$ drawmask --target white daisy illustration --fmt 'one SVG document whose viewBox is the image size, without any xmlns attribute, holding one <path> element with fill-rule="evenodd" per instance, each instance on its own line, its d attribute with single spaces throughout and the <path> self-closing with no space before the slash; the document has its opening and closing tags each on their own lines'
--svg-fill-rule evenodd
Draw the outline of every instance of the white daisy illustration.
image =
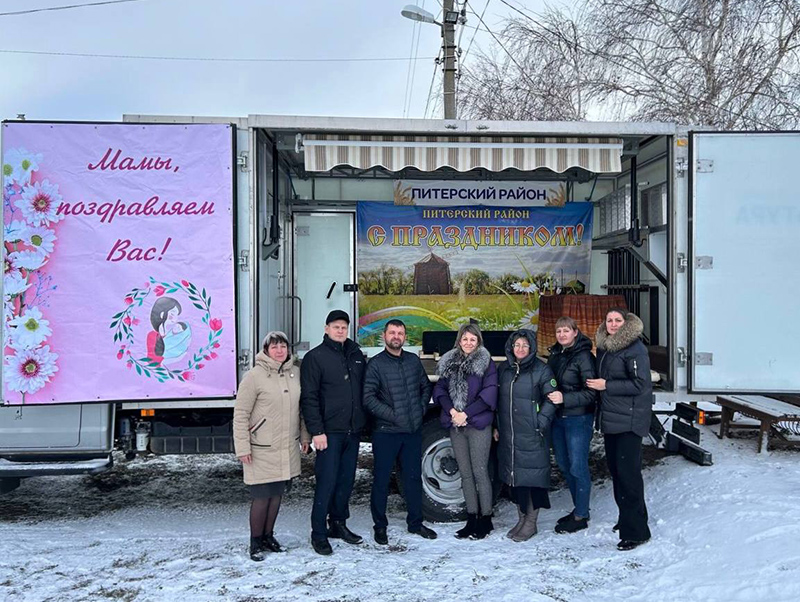
<svg viewBox="0 0 800 602">
<path fill-rule="evenodd" d="M 18 270 L 14 270 L 4 275 L 3 288 L 4 297 L 7 299 L 12 296 L 21 294 L 31 286 Z"/>
<path fill-rule="evenodd" d="M 53 252 L 54 248 L 54 243 L 57 238 L 54 231 L 43 227 L 31 227 L 26 229 L 21 236 L 21 240 L 27 245 L 42 253 L 49 254 Z"/>
<path fill-rule="evenodd" d="M 14 220 L 9 223 L 4 225 L 3 230 L 4 232 L 3 237 L 5 242 L 16 242 L 24 239 L 25 238 L 28 227 L 23 221 Z"/>
<path fill-rule="evenodd" d="M 520 292 L 530 293 L 538 291 L 538 288 L 535 283 L 524 280 L 523 281 L 510 284 L 515 291 Z"/>
<path fill-rule="evenodd" d="M 8 179 L 22 186 L 29 184 L 32 172 L 39 169 L 39 164 L 42 160 L 42 154 L 32 153 L 23 148 L 7 150 L 3 159 L 3 175 Z"/>
<path fill-rule="evenodd" d="M 30 250 L 26 250 L 22 251 L 17 251 L 9 254 L 9 259 L 13 262 L 16 267 L 31 271 L 41 268 L 47 260 L 47 256 L 43 253 Z"/>
<path fill-rule="evenodd" d="M 20 199 L 15 202 L 16 206 L 22 210 L 23 215 L 28 223 L 34 226 L 47 225 L 61 220 L 65 216 L 57 214 L 57 209 L 62 200 L 62 196 L 58 192 L 58 185 L 50 184 L 48 180 L 32 184 L 24 188 Z"/>
<path fill-rule="evenodd" d="M 56 362 L 58 356 L 50 351 L 50 347 L 46 345 L 40 348 L 20 350 L 17 354 L 5 356 L 5 365 L 4 378 L 9 389 L 22 393 L 34 393 L 46 385 L 58 369 Z"/>
<path fill-rule="evenodd" d="M 533 330 L 534 332 L 538 331 L 538 313 L 539 315 L 538 309 L 526 312 L 526 314 L 521 317 L 517 327 L 521 328 Z"/>
<path fill-rule="evenodd" d="M 4 246 L 2 250 L 4 269 L 3 267 L 3 272 L 4 276 L 12 273 L 18 270 L 20 266 L 17 264 L 16 257 L 12 257 L 13 253 L 8 253 Z"/>
<path fill-rule="evenodd" d="M 48 320 L 43 319 L 43 315 L 39 309 L 35 307 L 27 307 L 21 315 L 10 320 L 10 324 L 14 329 L 12 335 L 15 349 L 28 349 L 37 347 L 44 342 L 46 338 L 52 334 Z"/>
</svg>

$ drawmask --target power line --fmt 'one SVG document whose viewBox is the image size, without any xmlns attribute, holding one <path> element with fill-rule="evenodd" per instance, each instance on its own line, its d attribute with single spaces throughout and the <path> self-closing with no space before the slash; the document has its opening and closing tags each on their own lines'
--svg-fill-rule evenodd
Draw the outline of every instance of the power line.
<svg viewBox="0 0 800 602">
<path fill-rule="evenodd" d="M 125 59 L 144 60 L 179 61 L 202 62 L 222 62 L 233 63 L 237 62 L 248 63 L 315 63 L 338 62 L 387 62 L 408 61 L 409 57 L 379 57 L 345 58 L 234 58 L 212 57 L 183 57 L 109 54 L 36 51 L 24 50 L 0 49 L 0 53 L 43 56 L 56 56 L 90 58 Z M 420 61 L 433 59 L 438 57 L 421 57 Z"/>
<path fill-rule="evenodd" d="M 438 59 L 438 55 L 435 60 L 434 68 L 432 76 L 426 103 L 425 112 L 424 110 L 423 118 L 427 118 L 428 111 L 430 106 L 431 102 L 433 87 L 438 69 L 439 64 Z M 441 55 L 441 49 L 440 52 Z"/>
<path fill-rule="evenodd" d="M 41 12 L 67 10 L 71 9 L 115 4 L 144 1 L 142 0 L 107 0 L 95 2 L 85 3 L 45 8 L 31 9 L 16 11 L 0 13 L 0 16 L 14 16 Z"/>
<path fill-rule="evenodd" d="M 410 111 L 413 98 L 413 93 L 417 62 L 418 58 L 422 24 L 418 22 L 414 22 L 414 27 L 412 30 L 412 36 L 411 47 L 404 98 L 403 117 L 405 118 Z M 425 0 L 423 0 L 420 8 L 425 9 Z M 414 40 L 416 33 L 416 42 Z"/>
<path fill-rule="evenodd" d="M 459 35 L 458 39 L 456 43 L 456 47 L 459 48 L 461 47 L 461 41 L 463 36 L 464 28 L 465 23 L 459 23 L 460 28 Z M 462 15 L 465 14 L 468 0 L 464 0 L 461 10 L 459 12 L 463 11 Z"/>
<path fill-rule="evenodd" d="M 415 21 L 412 26 L 411 39 L 409 54 L 407 73 L 404 95 L 403 116 L 405 118 L 408 101 L 408 93 L 411 76 L 412 67 L 415 43 L 415 37 L 418 27 L 418 22 Z"/>
<path fill-rule="evenodd" d="M 410 111 L 413 98 L 413 93 L 415 80 L 417 60 L 418 60 L 419 48 L 421 33 L 421 23 L 418 24 L 416 46 L 414 53 L 413 66 L 411 74 L 411 80 L 408 98 L 408 103 L 406 111 L 404 114 L 405 117 Z M 425 4 L 425 0 L 423 0 L 422 7 L 424 10 Z"/>
<path fill-rule="evenodd" d="M 500 2 L 504 4 L 513 10 L 525 17 L 533 21 L 533 19 L 519 8 L 515 7 L 505 0 L 500 0 Z M 524 7 L 526 11 L 528 11 L 535 15 L 537 13 L 532 13 L 533 12 L 528 9 Z"/>
<path fill-rule="evenodd" d="M 486 29 L 491 36 L 503 50 L 509 58 L 519 70 L 521 75 L 522 75 L 533 85 L 535 85 L 528 74 L 510 52 L 506 48 L 499 39 L 484 21 L 482 17 L 472 10 L 471 12 L 477 16 L 480 22 Z"/>
<path fill-rule="evenodd" d="M 455 80 L 455 88 L 456 103 L 458 98 L 460 87 L 461 65 L 461 42 L 465 28 L 462 26 L 466 23 L 460 23 L 461 27 L 459 31 L 459 36 L 456 45 L 455 53 L 457 53 L 458 69 Z M 465 15 L 468 0 L 464 0 L 459 12 L 463 15 Z"/>
<path fill-rule="evenodd" d="M 469 53 L 473 42 L 480 28 L 475 28 L 475 32 L 473 34 L 463 58 L 460 62 L 464 64 Z M 489 4 L 491 0 L 487 0 L 483 10 L 479 18 L 482 22 L 483 15 L 484 16 Z"/>
</svg>

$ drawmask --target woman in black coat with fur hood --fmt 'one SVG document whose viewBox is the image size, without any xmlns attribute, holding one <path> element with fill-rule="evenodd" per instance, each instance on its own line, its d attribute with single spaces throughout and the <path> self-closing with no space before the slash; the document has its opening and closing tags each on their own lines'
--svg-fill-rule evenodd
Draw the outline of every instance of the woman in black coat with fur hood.
<svg viewBox="0 0 800 602">
<path fill-rule="evenodd" d="M 649 540 L 650 535 L 641 468 L 642 438 L 648 435 L 652 409 L 652 388 L 648 351 L 640 338 L 643 332 L 643 323 L 636 315 L 624 309 L 615 308 L 608 311 L 604 322 L 598 329 L 596 337 L 598 379 L 587 379 L 587 386 L 600 392 L 599 425 L 604 437 L 606 456 L 613 483 L 614 495 L 619 511 L 617 526 L 620 537 L 619 550 L 630 550 Z"/>
<path fill-rule="evenodd" d="M 550 428 L 557 409 L 548 399 L 547 395 L 555 391 L 557 384 L 550 368 L 536 356 L 537 347 L 536 334 L 532 331 L 523 329 L 515 332 L 509 338 L 505 345 L 506 360 L 498 368 L 499 393 L 497 419 L 498 428 L 493 435 L 498 442 L 498 455 L 500 478 L 510 487 L 511 497 L 518 509 L 518 522 L 506 535 L 511 539 L 518 542 L 526 541 L 538 532 L 537 521 L 540 508 L 550 508 L 548 489 L 550 485 Z"/>
</svg>

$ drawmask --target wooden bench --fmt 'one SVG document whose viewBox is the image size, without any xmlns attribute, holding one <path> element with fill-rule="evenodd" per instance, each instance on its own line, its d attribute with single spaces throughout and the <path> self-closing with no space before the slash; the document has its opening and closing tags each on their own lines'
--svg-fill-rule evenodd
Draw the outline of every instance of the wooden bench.
<svg viewBox="0 0 800 602">
<path fill-rule="evenodd" d="M 718 396 L 716 403 L 722 407 L 721 420 L 718 437 L 722 439 L 726 436 L 731 428 L 759 428 L 757 444 L 759 453 L 767 447 L 770 432 L 775 424 L 779 422 L 800 422 L 800 407 L 772 398 L 754 395 L 730 395 L 728 396 Z M 735 412 L 737 412 L 761 422 L 759 427 L 736 425 L 731 424 Z"/>
</svg>

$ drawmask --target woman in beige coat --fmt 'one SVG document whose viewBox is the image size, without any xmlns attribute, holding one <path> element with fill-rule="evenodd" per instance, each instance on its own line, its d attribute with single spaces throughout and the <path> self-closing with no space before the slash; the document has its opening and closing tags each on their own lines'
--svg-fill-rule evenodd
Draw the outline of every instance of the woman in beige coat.
<svg viewBox="0 0 800 602">
<path fill-rule="evenodd" d="M 307 453 L 311 439 L 302 422 L 299 408 L 300 388 L 299 370 L 288 352 L 288 339 L 284 333 L 275 331 L 265 337 L 262 350 L 257 354 L 255 365 L 245 376 L 240 384 L 234 408 L 234 443 L 236 455 L 243 464 L 244 481 L 249 487 L 252 497 L 250 513 L 250 558 L 257 561 L 263 560 L 266 551 L 278 552 L 285 551 L 273 535 L 273 530 L 284 492 L 291 479 L 300 474 L 300 451 Z"/>
</svg>

